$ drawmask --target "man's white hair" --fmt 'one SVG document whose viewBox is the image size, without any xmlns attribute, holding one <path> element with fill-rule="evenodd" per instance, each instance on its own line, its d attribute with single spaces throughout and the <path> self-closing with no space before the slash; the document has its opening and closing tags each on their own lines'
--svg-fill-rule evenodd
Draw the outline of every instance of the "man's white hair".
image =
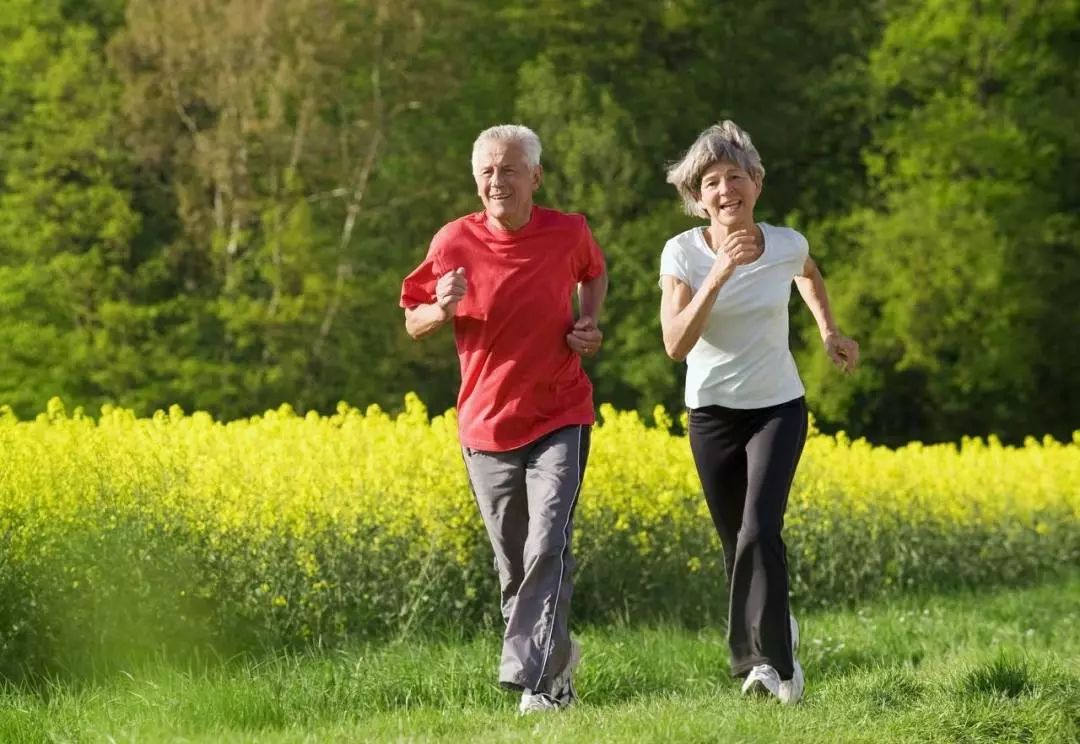
<svg viewBox="0 0 1080 744">
<path fill-rule="evenodd" d="M 687 214 L 705 218 L 709 217 L 699 201 L 701 180 L 705 172 L 717 162 L 729 161 L 744 169 L 758 185 L 762 184 L 765 173 L 760 156 L 747 133 L 731 120 L 725 120 L 704 130 L 682 158 L 667 169 L 667 182 L 674 185 L 682 198 Z"/>
<path fill-rule="evenodd" d="M 471 159 L 472 169 L 476 172 L 481 148 L 487 142 L 495 141 L 519 143 L 522 147 L 529 165 L 535 167 L 539 165 L 542 149 L 540 139 L 534 131 L 522 125 L 503 124 L 490 127 L 481 132 L 474 142 Z"/>
</svg>

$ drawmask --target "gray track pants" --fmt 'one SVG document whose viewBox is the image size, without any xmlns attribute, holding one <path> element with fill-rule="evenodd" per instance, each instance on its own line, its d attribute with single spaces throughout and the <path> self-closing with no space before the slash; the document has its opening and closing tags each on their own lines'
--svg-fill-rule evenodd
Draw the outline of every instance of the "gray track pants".
<svg viewBox="0 0 1080 744">
<path fill-rule="evenodd" d="M 491 452 L 462 448 L 469 479 L 494 552 L 500 584 L 505 628 L 499 677 L 502 686 L 548 692 L 551 679 L 562 671 L 570 658 L 569 614 L 574 563 L 571 552 L 572 518 L 584 475 L 590 444 L 590 426 L 578 425 L 561 428 L 525 446 L 506 452 Z"/>
</svg>

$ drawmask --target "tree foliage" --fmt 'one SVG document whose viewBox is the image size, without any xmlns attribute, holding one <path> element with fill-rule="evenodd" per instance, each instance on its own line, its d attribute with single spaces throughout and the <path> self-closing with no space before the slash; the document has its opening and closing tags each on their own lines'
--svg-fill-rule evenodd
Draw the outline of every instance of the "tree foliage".
<svg viewBox="0 0 1080 744">
<path fill-rule="evenodd" d="M 449 333 L 418 345 L 406 340 L 396 302 L 401 278 L 422 256 L 440 225 L 478 207 L 468 166 L 471 141 L 482 128 L 505 120 L 528 123 L 543 137 L 545 178 L 539 202 L 586 214 L 608 257 L 611 280 L 604 353 L 589 364 L 599 400 L 644 411 L 681 405 L 681 368 L 666 358 L 659 339 L 657 269 L 663 241 L 691 224 L 662 175 L 702 128 L 733 117 L 751 133 L 768 170 L 758 217 L 803 229 L 827 277 L 841 327 L 862 341 L 866 364 L 850 381 L 830 370 L 807 312 L 793 302 L 793 341 L 819 423 L 881 441 L 936 440 L 993 432 L 1010 439 L 1047 432 L 1067 437 L 1080 421 L 1080 355 L 1071 342 L 1079 319 L 1070 291 L 1080 276 L 1078 81 L 1080 14 L 1077 0 L 984 0 L 978 3 L 769 0 L 751 4 L 700 0 L 577 1 L 457 0 L 6 0 L 0 29 L 0 400 L 29 416 L 57 393 L 73 404 L 121 403 L 144 413 L 175 402 L 232 418 L 290 402 L 299 410 L 330 410 L 340 399 L 394 407 L 412 389 L 437 409 L 452 405 L 458 381 Z"/>
<path fill-rule="evenodd" d="M 1044 430 L 1066 438 L 1080 421 L 1075 380 L 1080 379 L 1080 356 L 1069 339 L 1080 320 L 1076 304 L 1067 298 L 1080 270 L 1077 171 L 1080 72 L 1075 64 L 1080 16 L 1077 3 L 1004 2 L 971 4 L 927 2 L 897 10 L 869 61 L 874 106 L 880 117 L 872 144 L 864 150 L 873 198 L 849 212 L 831 231 L 846 257 L 833 282 L 841 317 L 864 340 L 868 372 L 850 386 L 835 385 L 820 359 L 808 365 L 813 394 L 827 418 L 881 439 L 954 439 L 966 433 L 994 431 L 1013 437 Z"/>
</svg>

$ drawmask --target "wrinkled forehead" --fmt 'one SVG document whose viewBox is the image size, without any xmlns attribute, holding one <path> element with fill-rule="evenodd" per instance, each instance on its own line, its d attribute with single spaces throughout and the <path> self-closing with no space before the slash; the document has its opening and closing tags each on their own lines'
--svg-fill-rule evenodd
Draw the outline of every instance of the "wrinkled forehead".
<svg viewBox="0 0 1080 744">
<path fill-rule="evenodd" d="M 497 165 L 515 165 L 529 168 L 529 164 L 524 145 L 520 142 L 512 140 L 488 140 L 481 143 L 476 156 L 476 164 L 478 168 Z"/>
<path fill-rule="evenodd" d="M 725 158 L 714 161 L 705 166 L 701 173 L 699 180 L 703 180 L 709 176 L 724 176 L 733 173 L 739 173 L 745 175 L 749 175 L 748 169 L 742 165 L 732 160 Z"/>
</svg>

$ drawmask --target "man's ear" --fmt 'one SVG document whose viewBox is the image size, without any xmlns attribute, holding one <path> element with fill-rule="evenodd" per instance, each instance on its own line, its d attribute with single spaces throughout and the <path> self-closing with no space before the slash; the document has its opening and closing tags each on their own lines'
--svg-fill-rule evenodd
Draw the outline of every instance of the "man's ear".
<svg viewBox="0 0 1080 744">
<path fill-rule="evenodd" d="M 534 191 L 539 189 L 542 184 L 543 180 L 543 166 L 538 164 L 533 171 L 533 183 Z"/>
</svg>

